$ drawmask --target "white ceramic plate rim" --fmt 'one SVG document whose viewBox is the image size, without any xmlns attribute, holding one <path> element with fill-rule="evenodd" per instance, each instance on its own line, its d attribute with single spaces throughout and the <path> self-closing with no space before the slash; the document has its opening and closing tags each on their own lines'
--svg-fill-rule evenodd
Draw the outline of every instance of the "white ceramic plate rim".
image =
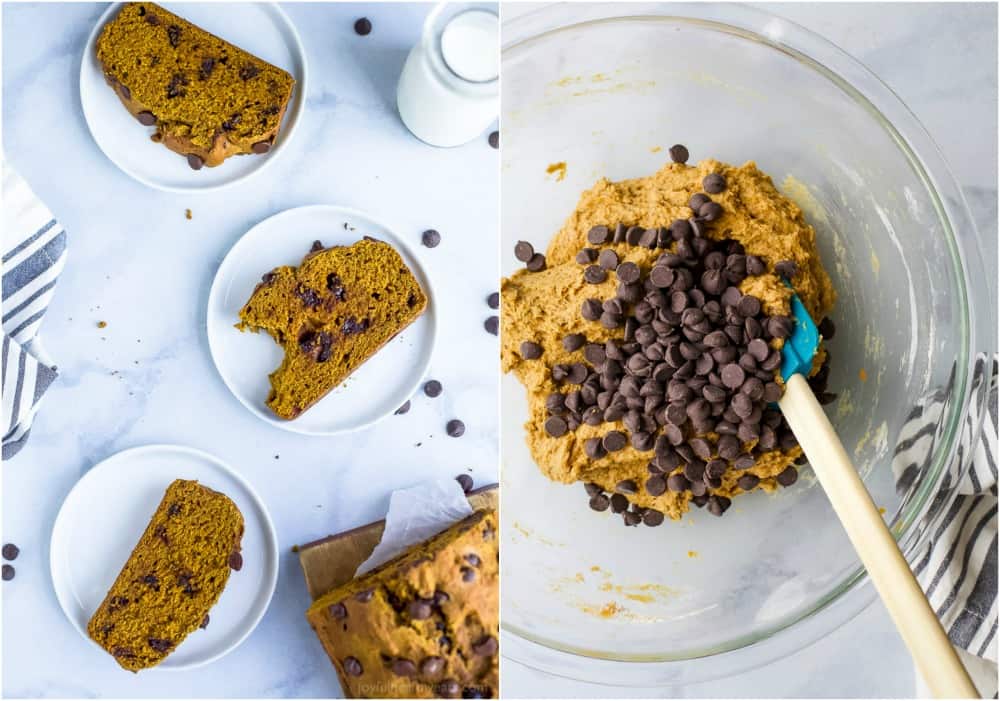
<svg viewBox="0 0 1000 701">
<path fill-rule="evenodd" d="M 57 563 L 57 558 L 63 551 L 59 544 L 61 533 L 68 526 L 63 522 L 68 518 L 67 505 L 78 498 L 84 487 L 101 470 L 140 455 L 158 452 L 168 452 L 195 457 L 225 473 L 245 490 L 261 514 L 267 552 L 267 561 L 272 563 L 265 574 L 265 585 L 266 595 L 258 600 L 257 610 L 251 612 L 242 622 L 243 632 L 228 646 L 216 653 L 194 662 L 167 666 L 159 665 L 142 671 L 145 672 L 171 672 L 188 670 L 204 666 L 221 658 L 242 644 L 256 628 L 269 607 L 277 584 L 279 558 L 276 532 L 271 517 L 258 493 L 243 477 L 220 459 L 206 452 L 186 446 L 170 444 L 152 444 L 123 450 L 105 458 L 88 470 L 76 483 L 65 497 L 55 520 L 50 541 L 50 576 L 55 594 L 61 609 L 72 625 L 88 643 L 96 645 L 71 612 L 70 604 L 65 601 L 61 589 L 56 583 L 57 571 L 62 566 Z"/>
<path fill-rule="evenodd" d="M 88 101 L 84 95 L 88 60 L 95 52 L 98 35 L 105 25 L 124 3 L 112 3 L 97 21 L 88 38 L 80 62 L 79 89 L 82 112 L 89 131 L 96 144 L 105 156 L 121 170 L 139 182 L 158 190 L 179 193 L 195 193 L 216 191 L 233 186 L 259 173 L 268 167 L 287 149 L 304 108 L 304 97 L 307 89 L 308 71 L 307 55 L 298 32 L 288 16 L 277 3 L 265 3 L 274 14 L 277 21 L 281 23 L 291 41 L 290 45 L 301 65 L 301 76 L 295 76 L 296 85 L 283 121 L 278 142 L 266 158 L 260 160 L 256 167 L 239 176 L 218 184 L 188 187 L 167 185 L 153 180 L 126 166 L 109 153 L 91 125 L 91 115 L 88 109 Z"/>
<path fill-rule="evenodd" d="M 218 348 L 211 322 L 213 308 L 217 306 L 223 283 L 222 274 L 245 241 L 249 241 L 259 227 L 274 225 L 275 221 L 287 217 L 298 216 L 307 211 L 324 211 L 333 218 L 366 219 L 376 225 L 392 240 L 388 242 L 403 252 L 414 269 L 412 271 L 421 283 L 428 300 L 428 305 L 424 315 L 429 322 L 427 349 L 421 364 L 413 366 L 412 381 L 404 386 L 406 399 L 412 397 L 416 392 L 428 370 L 437 340 L 437 316 L 434 309 L 435 295 L 430 277 L 420 260 L 406 242 L 396 232 L 394 228 L 360 210 L 337 205 L 313 204 L 284 210 L 258 222 L 236 241 L 224 258 L 217 271 L 209 293 L 206 317 L 206 330 L 211 356 L 218 372 L 229 391 L 254 415 L 272 425 L 288 431 L 304 435 L 329 436 L 355 432 L 375 424 L 392 414 L 396 410 L 391 408 L 379 415 L 357 424 L 329 430 L 318 430 L 295 424 L 295 420 L 280 419 L 245 399 L 222 370 L 221 352 Z M 328 399 L 328 395 L 319 400 L 318 404 Z"/>
</svg>

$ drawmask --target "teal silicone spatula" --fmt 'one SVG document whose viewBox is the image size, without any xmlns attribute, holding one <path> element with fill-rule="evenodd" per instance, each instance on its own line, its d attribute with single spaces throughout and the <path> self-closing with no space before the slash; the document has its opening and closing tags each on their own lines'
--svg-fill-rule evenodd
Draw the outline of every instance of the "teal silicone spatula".
<svg viewBox="0 0 1000 701">
<path fill-rule="evenodd" d="M 820 333 L 798 296 L 793 294 L 790 305 L 796 326 L 782 349 L 782 374 L 786 387 L 778 405 L 797 439 L 907 647 L 919 672 L 936 698 L 978 698 L 978 693 L 885 522 L 871 498 L 830 422 L 806 381 L 819 344 Z"/>
</svg>

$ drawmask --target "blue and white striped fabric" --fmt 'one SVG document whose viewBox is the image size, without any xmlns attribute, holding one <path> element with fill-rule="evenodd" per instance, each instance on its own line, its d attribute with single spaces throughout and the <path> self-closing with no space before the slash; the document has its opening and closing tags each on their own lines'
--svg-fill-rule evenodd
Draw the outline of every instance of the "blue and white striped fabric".
<svg viewBox="0 0 1000 701">
<path fill-rule="evenodd" d="M 2 214 L 3 228 L 2 251 L 2 414 L 0 418 L 3 427 L 2 456 L 5 461 L 14 456 L 26 442 L 40 399 L 58 374 L 45 361 L 36 337 L 66 258 L 66 234 L 51 213 L 36 197 L 22 178 L 5 163 L 2 167 Z"/>
<path fill-rule="evenodd" d="M 987 688 L 977 679 L 979 690 L 989 696 L 996 694 L 998 563 L 997 378 L 997 361 L 980 357 L 975 365 L 974 384 L 978 392 L 985 382 L 988 395 L 986 416 L 982 417 L 982 430 L 976 441 L 971 440 L 981 415 L 976 406 L 963 427 L 955 463 L 945 476 L 938 495 L 939 505 L 932 520 L 921 525 L 930 536 L 924 548 L 911 562 L 916 575 L 955 646 L 978 658 L 992 662 Z M 905 492 L 928 467 L 933 442 L 947 394 L 941 391 L 913 409 L 901 431 L 893 463 L 898 489 Z M 972 459 L 964 468 L 971 450 Z"/>
</svg>

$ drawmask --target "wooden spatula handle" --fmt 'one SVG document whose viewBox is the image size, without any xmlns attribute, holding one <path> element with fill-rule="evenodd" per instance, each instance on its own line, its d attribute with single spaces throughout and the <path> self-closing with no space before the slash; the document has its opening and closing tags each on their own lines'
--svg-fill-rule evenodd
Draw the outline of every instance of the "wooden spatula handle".
<svg viewBox="0 0 1000 701">
<path fill-rule="evenodd" d="M 831 424 L 802 375 L 795 374 L 788 380 L 780 406 L 787 421 L 799 442 L 883 602 L 910 652 L 916 667 L 936 698 L 978 698 L 978 693 L 916 579 L 858 474 Z"/>
</svg>

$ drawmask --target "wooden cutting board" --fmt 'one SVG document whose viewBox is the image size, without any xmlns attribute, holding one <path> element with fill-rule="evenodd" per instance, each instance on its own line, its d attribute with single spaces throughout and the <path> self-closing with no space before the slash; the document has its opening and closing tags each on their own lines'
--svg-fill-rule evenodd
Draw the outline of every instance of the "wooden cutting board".
<svg viewBox="0 0 1000 701">
<path fill-rule="evenodd" d="M 298 546 L 299 558 L 310 596 L 314 600 L 353 579 L 358 567 L 369 557 L 381 539 L 384 530 L 385 520 L 375 522 Z M 498 485 L 492 484 L 470 491 L 467 497 L 473 510 L 496 509 L 498 505 Z"/>
</svg>

